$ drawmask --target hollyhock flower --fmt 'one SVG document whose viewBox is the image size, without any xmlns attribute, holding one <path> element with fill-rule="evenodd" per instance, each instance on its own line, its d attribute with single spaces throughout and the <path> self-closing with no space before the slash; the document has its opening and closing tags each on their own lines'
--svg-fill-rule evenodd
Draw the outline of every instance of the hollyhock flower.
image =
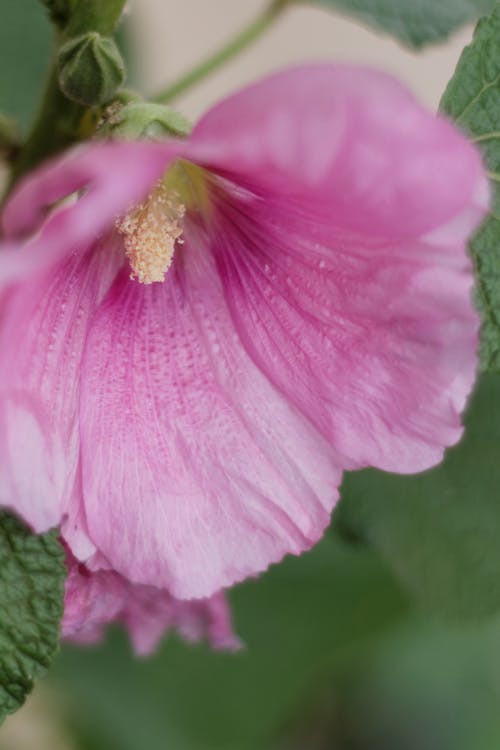
<svg viewBox="0 0 500 750">
<path fill-rule="evenodd" d="M 37 170 L 16 190 L 4 212 L 5 247 L 0 266 L 3 296 L 1 321 L 0 502 L 21 514 L 38 532 L 60 523 L 62 536 L 74 556 L 97 574 L 95 586 L 155 586 L 178 599 L 203 598 L 265 568 L 288 553 L 299 554 L 321 538 L 336 500 L 343 470 L 370 466 L 401 473 L 421 471 L 441 461 L 445 447 L 457 443 L 462 433 L 460 417 L 475 378 L 478 319 L 471 302 L 472 272 L 465 244 L 488 208 L 488 186 L 477 151 L 450 123 L 423 110 L 404 87 L 388 76 L 364 69 L 324 64 L 297 68 L 274 75 L 222 101 L 203 117 L 187 140 L 140 143 L 91 143 Z M 129 617 L 128 605 L 118 604 L 116 616 Z"/>
</svg>

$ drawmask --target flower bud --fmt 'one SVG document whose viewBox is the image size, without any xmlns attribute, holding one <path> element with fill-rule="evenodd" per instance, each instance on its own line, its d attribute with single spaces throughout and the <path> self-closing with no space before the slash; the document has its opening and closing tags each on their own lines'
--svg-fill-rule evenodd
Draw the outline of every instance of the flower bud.
<svg viewBox="0 0 500 750">
<path fill-rule="evenodd" d="M 85 106 L 96 106 L 108 103 L 125 80 L 125 66 L 120 53 L 115 43 L 111 38 L 103 37 L 96 32 L 88 32 L 65 43 L 60 49 L 58 61 L 58 77 L 60 88 L 69 99 Z"/>
<path fill-rule="evenodd" d="M 167 106 L 158 104 L 140 101 L 132 101 L 119 109 L 112 111 L 101 130 L 102 134 L 112 138 L 140 140 L 156 140 L 170 136 L 184 136 L 188 134 L 191 128 L 189 121 L 181 114 Z"/>
</svg>

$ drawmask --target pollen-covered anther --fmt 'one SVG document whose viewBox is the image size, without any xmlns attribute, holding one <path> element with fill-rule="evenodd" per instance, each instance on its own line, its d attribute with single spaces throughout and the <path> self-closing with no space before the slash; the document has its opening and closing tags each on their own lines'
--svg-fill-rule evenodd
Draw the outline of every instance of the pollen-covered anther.
<svg viewBox="0 0 500 750">
<path fill-rule="evenodd" d="M 185 213 L 185 206 L 180 202 L 177 193 L 167 190 L 161 185 L 152 191 L 145 201 L 134 208 L 123 218 L 117 221 L 116 225 L 119 232 L 124 235 L 125 252 L 131 267 L 131 278 L 145 284 L 156 282 L 163 282 L 173 259 L 176 244 L 182 244 L 183 220 Z"/>
</svg>

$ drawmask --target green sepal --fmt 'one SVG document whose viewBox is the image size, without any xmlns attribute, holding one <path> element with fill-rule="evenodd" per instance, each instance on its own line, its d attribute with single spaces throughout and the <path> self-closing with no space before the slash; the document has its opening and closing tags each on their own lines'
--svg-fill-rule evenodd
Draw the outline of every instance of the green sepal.
<svg viewBox="0 0 500 750">
<path fill-rule="evenodd" d="M 158 104 L 140 101 L 133 101 L 121 107 L 112 105 L 99 134 L 112 138 L 136 140 L 159 140 L 166 137 L 184 137 L 191 131 L 191 124 L 181 113 L 167 106 Z"/>
<path fill-rule="evenodd" d="M 91 31 L 70 40 L 61 47 L 58 57 L 58 79 L 60 88 L 67 98 L 84 106 L 100 106 L 109 103 L 125 80 L 125 64 L 116 44 L 113 39 L 101 36 L 98 32 Z"/>
</svg>

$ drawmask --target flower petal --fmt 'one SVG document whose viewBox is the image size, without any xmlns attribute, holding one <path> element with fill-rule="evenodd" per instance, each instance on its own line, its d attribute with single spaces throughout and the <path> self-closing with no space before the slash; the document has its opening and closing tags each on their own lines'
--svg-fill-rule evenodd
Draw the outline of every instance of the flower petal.
<svg viewBox="0 0 500 750">
<path fill-rule="evenodd" d="M 165 633 L 174 627 L 188 641 L 201 641 L 205 636 L 215 649 L 234 650 L 240 648 L 240 640 L 233 634 L 230 609 L 224 594 L 220 592 L 209 599 L 190 602 L 176 600 L 166 591 L 147 586 L 134 585 L 112 570 L 91 572 L 68 552 L 67 556 L 68 574 L 65 585 L 64 615 L 62 622 L 62 634 L 65 639 L 80 643 L 95 643 L 102 639 L 106 626 L 114 621 L 122 621 L 126 626 L 136 653 L 143 656 L 153 653 Z"/>
<path fill-rule="evenodd" d="M 200 598 L 262 570 L 288 552 L 298 553 L 315 543 L 328 523 L 341 475 L 324 440 L 266 380 L 248 357 L 231 322 L 215 267 L 200 238 L 189 236 L 163 283 L 144 287 L 122 274 L 98 313 L 88 336 L 82 376 L 81 417 L 83 494 L 90 538 L 115 569 L 133 581 L 163 587 L 179 598 Z"/>
<path fill-rule="evenodd" d="M 0 283 L 4 284 L 24 274 L 44 269 L 78 248 L 85 248 L 113 226 L 117 217 L 125 213 L 129 207 L 143 198 L 176 157 L 182 147 L 182 142 L 171 141 L 159 143 L 129 142 L 97 143 L 78 148 L 40 168 L 23 180 L 5 207 L 2 218 L 4 233 L 9 242 L 2 250 L 0 261 Z M 78 198 L 50 213 L 53 204 L 67 198 L 77 191 L 82 194 Z M 13 245 L 13 239 L 21 240 L 35 232 L 39 233 L 27 244 Z"/>
<path fill-rule="evenodd" d="M 153 653 L 165 633 L 174 627 L 187 642 L 198 642 L 206 637 L 211 646 L 216 649 L 233 651 L 241 648 L 241 642 L 233 633 L 229 606 L 224 594 L 220 592 L 207 599 L 184 601 L 172 597 L 167 591 L 148 586 L 130 585 L 128 597 L 121 616 L 128 630 L 135 650 L 138 655 L 147 655 Z"/>
<path fill-rule="evenodd" d="M 64 613 L 61 625 L 63 638 L 79 643 L 94 643 L 101 640 L 106 626 L 118 618 L 123 610 L 127 599 L 127 581 L 113 571 L 101 571 L 97 573 L 92 573 L 81 564 L 67 551 L 67 558 L 68 574 L 65 583 Z"/>
<path fill-rule="evenodd" d="M 463 433 L 459 417 L 476 376 L 478 317 L 471 303 L 472 274 L 465 247 L 465 224 L 448 225 L 442 235 L 394 244 L 369 243 L 365 238 L 341 233 L 332 225 L 328 244 L 324 226 L 300 220 L 264 200 L 225 194 L 212 221 L 212 252 L 215 256 L 234 325 L 250 356 L 270 382 L 321 432 L 335 450 L 344 469 L 370 465 L 400 473 L 420 471 L 442 460 L 443 448 L 456 442 Z M 445 262 L 440 254 L 444 247 L 448 255 Z"/>
<path fill-rule="evenodd" d="M 227 98 L 213 108 L 197 125 L 190 140 L 192 157 L 260 195 L 273 194 L 282 206 L 288 205 L 299 215 L 327 220 L 339 230 L 359 233 L 366 237 L 393 240 L 418 236 L 443 225 L 471 206 L 471 198 L 477 183 L 484 178 L 478 151 L 444 118 L 436 117 L 419 106 L 409 91 L 390 76 L 367 69 L 341 65 L 324 64 L 298 67 L 268 77 Z M 487 201 L 479 213 L 484 213 Z"/>
<path fill-rule="evenodd" d="M 79 449 L 79 431 L 77 421 L 77 411 L 80 363 L 89 320 L 108 288 L 122 260 L 115 255 L 113 241 L 69 256 L 48 272 L 37 274 L 3 293 L 0 323 L 0 345 L 2 353 L 0 364 L 0 504 L 16 511 L 38 532 L 57 525 L 72 496 Z"/>
</svg>

